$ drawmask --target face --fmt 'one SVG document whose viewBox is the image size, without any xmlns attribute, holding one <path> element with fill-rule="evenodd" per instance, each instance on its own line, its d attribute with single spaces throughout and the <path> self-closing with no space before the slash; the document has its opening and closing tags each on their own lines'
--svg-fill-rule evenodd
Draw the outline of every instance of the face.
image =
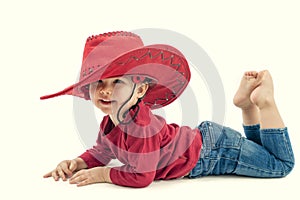
<svg viewBox="0 0 300 200">
<path fill-rule="evenodd" d="M 98 108 L 104 113 L 110 116 L 115 119 L 118 112 L 121 106 L 129 99 L 131 94 L 134 87 L 134 83 L 132 82 L 130 77 L 124 77 L 119 77 L 104 79 L 90 84 L 89 89 L 90 98 L 94 105 Z M 129 102 L 122 108 L 121 115 L 132 106 L 137 103 L 138 98 L 143 97 L 146 92 L 149 85 L 142 83 L 137 84 L 132 96 Z"/>
</svg>

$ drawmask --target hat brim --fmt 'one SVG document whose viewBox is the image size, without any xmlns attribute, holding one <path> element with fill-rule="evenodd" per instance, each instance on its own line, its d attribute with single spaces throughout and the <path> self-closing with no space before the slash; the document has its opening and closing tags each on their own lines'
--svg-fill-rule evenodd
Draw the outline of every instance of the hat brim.
<svg viewBox="0 0 300 200">
<path fill-rule="evenodd" d="M 189 83 L 191 75 L 187 61 L 180 51 L 171 46 L 163 44 L 158 44 L 152 45 L 145 46 L 131 50 L 119 56 L 104 66 L 98 66 L 78 82 L 70 86 L 63 90 L 56 93 L 40 97 L 40 99 L 47 99 L 66 94 L 80 97 L 88 100 L 90 99 L 88 89 L 86 86 L 96 81 L 104 79 L 129 75 L 140 75 L 148 77 L 155 80 L 155 84 L 149 88 L 144 99 L 145 104 L 149 106 L 152 109 L 160 108 L 169 104 L 176 100 L 182 93 Z"/>
</svg>

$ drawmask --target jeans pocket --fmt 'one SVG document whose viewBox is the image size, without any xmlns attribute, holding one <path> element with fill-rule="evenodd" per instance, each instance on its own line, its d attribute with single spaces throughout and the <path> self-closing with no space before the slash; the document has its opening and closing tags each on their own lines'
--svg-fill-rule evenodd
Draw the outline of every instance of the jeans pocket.
<svg viewBox="0 0 300 200">
<path fill-rule="evenodd" d="M 213 171 L 218 161 L 217 159 L 208 159 L 205 167 L 202 169 L 204 169 L 202 174 L 205 176 L 212 174 Z"/>
<path fill-rule="evenodd" d="M 216 143 L 215 144 L 214 148 L 234 148 L 239 149 L 241 145 L 242 141 L 242 135 L 238 132 L 228 127 L 223 127 L 221 131 L 222 131 L 222 133 L 219 137 Z"/>
<path fill-rule="evenodd" d="M 212 173 L 214 169 L 216 164 L 217 164 L 218 160 L 209 158 L 200 158 L 197 164 L 191 172 L 190 174 L 190 178 L 195 178 L 205 176 L 212 174 Z"/>
</svg>

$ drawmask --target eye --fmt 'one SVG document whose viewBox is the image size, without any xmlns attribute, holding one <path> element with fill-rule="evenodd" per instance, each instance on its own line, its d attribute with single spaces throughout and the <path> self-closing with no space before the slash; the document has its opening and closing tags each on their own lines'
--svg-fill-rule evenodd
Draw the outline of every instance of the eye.
<svg viewBox="0 0 300 200">
<path fill-rule="evenodd" d="M 125 82 L 119 79 L 115 79 L 114 81 L 115 85 L 117 83 L 123 83 Z"/>
<path fill-rule="evenodd" d="M 98 81 L 93 82 L 90 84 L 91 86 L 96 87 L 104 82 L 102 80 L 98 80 Z"/>
</svg>

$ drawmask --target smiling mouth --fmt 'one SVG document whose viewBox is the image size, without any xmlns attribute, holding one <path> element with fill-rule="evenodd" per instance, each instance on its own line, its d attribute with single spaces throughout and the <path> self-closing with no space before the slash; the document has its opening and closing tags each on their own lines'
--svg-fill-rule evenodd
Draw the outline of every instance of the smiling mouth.
<svg viewBox="0 0 300 200">
<path fill-rule="evenodd" d="M 99 102 L 104 105 L 111 105 L 114 101 L 115 103 L 114 99 L 113 101 L 101 99 L 100 98 Z"/>
</svg>

